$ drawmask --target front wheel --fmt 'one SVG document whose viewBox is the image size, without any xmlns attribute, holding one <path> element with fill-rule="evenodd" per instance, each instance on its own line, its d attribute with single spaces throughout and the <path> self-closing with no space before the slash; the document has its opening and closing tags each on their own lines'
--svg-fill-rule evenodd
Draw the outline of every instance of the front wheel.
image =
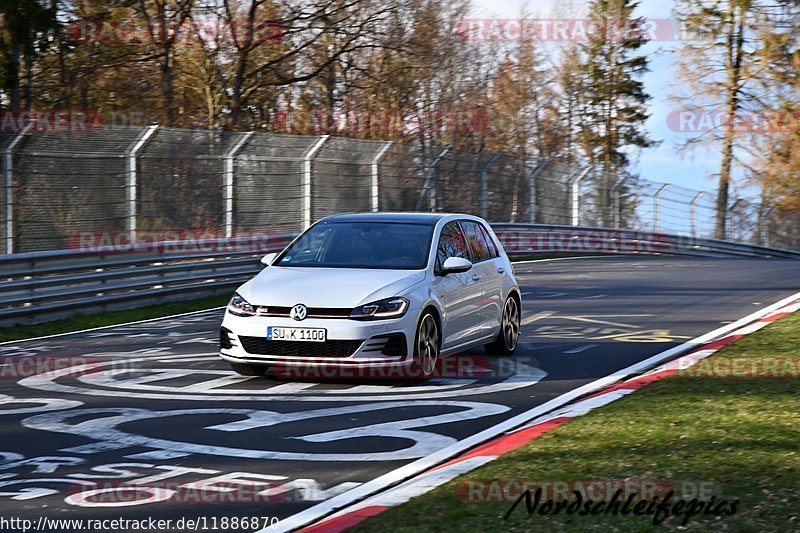
<svg viewBox="0 0 800 533">
<path fill-rule="evenodd" d="M 261 365 L 245 363 L 239 363 L 231 362 L 230 365 L 233 370 L 237 373 L 244 376 L 261 376 L 265 375 L 268 369 L 267 365 Z"/>
<path fill-rule="evenodd" d="M 415 339 L 412 369 L 412 373 L 416 376 L 426 379 L 430 377 L 434 374 L 439 355 L 439 350 L 440 344 L 438 324 L 434 316 L 430 312 L 426 312 L 421 319 L 419 323 Z"/>
<path fill-rule="evenodd" d="M 518 343 L 520 331 L 520 312 L 518 302 L 510 295 L 505 303 L 501 320 L 501 326 L 497 337 L 492 343 L 485 345 L 484 350 L 490 355 L 512 355 L 516 349 Z"/>
</svg>

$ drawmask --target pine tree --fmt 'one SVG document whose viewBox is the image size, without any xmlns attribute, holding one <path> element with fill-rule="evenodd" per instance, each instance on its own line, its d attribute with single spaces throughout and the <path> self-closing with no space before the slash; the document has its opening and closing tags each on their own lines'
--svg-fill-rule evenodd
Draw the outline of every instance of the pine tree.
<svg viewBox="0 0 800 533">
<path fill-rule="evenodd" d="M 590 18 L 595 24 L 596 31 L 590 32 L 586 44 L 582 46 L 583 59 L 579 68 L 580 74 L 584 79 L 583 94 L 578 121 L 579 137 L 584 153 L 595 172 L 594 204 L 599 211 L 592 221 L 608 227 L 614 223 L 614 189 L 623 174 L 630 173 L 630 148 L 644 148 L 655 145 L 643 128 L 648 116 L 646 105 L 650 97 L 645 91 L 641 76 L 648 71 L 648 59 L 637 52 L 647 41 L 642 30 L 643 20 L 632 15 L 638 3 L 631 0 L 594 0 L 590 6 Z"/>
</svg>

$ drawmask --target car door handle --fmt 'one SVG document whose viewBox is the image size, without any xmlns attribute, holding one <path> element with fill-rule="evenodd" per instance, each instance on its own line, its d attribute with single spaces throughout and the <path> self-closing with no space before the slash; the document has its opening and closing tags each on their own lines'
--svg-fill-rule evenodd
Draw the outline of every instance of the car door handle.
<svg viewBox="0 0 800 533">
<path fill-rule="evenodd" d="M 506 270 L 502 267 L 498 267 L 497 270 L 498 273 L 503 274 L 505 271 Z"/>
<path fill-rule="evenodd" d="M 481 278 L 482 277 L 478 274 L 474 274 L 472 277 L 472 280 L 475 281 L 479 281 Z"/>
</svg>

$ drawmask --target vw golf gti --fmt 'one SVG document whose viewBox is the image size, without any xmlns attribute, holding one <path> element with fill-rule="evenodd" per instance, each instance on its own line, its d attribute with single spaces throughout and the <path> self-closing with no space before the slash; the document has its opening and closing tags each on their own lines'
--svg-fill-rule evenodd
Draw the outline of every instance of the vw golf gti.
<svg viewBox="0 0 800 533">
<path fill-rule="evenodd" d="M 332 365 L 337 368 L 353 367 L 368 368 L 397 366 L 421 378 L 433 376 L 438 359 L 483 345 L 489 355 L 511 355 L 516 348 L 519 338 L 521 297 L 511 264 L 492 228 L 480 217 L 458 214 L 420 213 L 370 213 L 334 215 L 315 223 L 278 254 L 270 254 L 261 259 L 266 269 L 238 288 L 228 304 L 220 332 L 220 356 L 242 375 L 263 375 L 287 365 Z"/>
</svg>

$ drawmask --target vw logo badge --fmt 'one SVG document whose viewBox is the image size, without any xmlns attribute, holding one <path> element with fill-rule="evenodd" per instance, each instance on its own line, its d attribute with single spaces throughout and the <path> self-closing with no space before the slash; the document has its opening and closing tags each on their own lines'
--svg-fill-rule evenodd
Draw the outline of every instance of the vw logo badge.
<svg viewBox="0 0 800 533">
<path fill-rule="evenodd" d="M 289 316 L 296 321 L 300 321 L 304 320 L 307 316 L 307 308 L 302 304 L 298 304 L 293 307 L 290 312 Z"/>
</svg>

